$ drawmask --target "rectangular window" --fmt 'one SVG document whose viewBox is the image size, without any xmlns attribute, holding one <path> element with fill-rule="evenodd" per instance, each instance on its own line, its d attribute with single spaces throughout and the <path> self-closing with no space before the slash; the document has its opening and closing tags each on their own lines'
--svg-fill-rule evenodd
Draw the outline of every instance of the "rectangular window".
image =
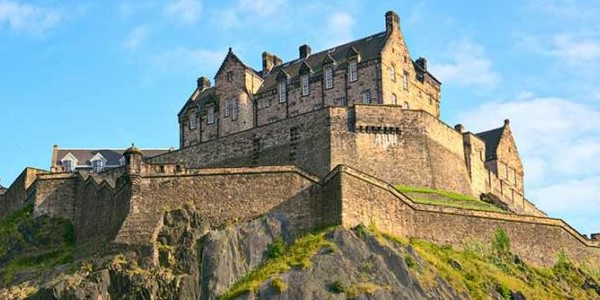
<svg viewBox="0 0 600 300">
<path fill-rule="evenodd" d="M 229 117 L 231 113 L 231 100 L 227 99 L 225 102 L 224 115 L 224 117 Z"/>
<path fill-rule="evenodd" d="M 396 75 L 395 66 L 393 65 L 391 65 L 390 70 L 390 76 L 391 80 L 395 82 L 396 80 Z"/>
<path fill-rule="evenodd" d="M 207 106 L 207 123 L 210 124 L 214 124 L 215 122 L 215 111 L 214 106 L 210 105 L 211 106 Z"/>
<path fill-rule="evenodd" d="M 302 92 L 302 96 L 306 96 L 310 94 L 309 76 L 307 75 L 303 75 L 301 78 L 301 84 Z"/>
<path fill-rule="evenodd" d="M 92 161 L 92 167 L 94 172 L 98 173 L 102 171 L 104 167 L 104 163 L 101 159 L 97 159 L 99 160 Z"/>
<path fill-rule="evenodd" d="M 234 72 L 230 71 L 228 72 L 227 73 L 227 79 L 230 83 L 233 79 L 233 73 Z"/>
<path fill-rule="evenodd" d="M 330 67 L 325 69 L 325 83 L 326 89 L 329 89 L 333 87 L 333 68 Z"/>
<path fill-rule="evenodd" d="M 410 109 L 410 105 L 406 100 L 404 103 L 404 108 L 409 109 Z"/>
<path fill-rule="evenodd" d="M 73 167 L 73 162 L 70 160 L 66 160 L 62 161 L 62 163 L 63 166 L 65 171 L 68 172 L 73 172 L 74 168 Z"/>
<path fill-rule="evenodd" d="M 408 72 L 405 71 L 403 74 L 403 86 L 404 90 L 408 91 L 409 87 L 409 82 L 408 78 L 409 76 Z"/>
<path fill-rule="evenodd" d="M 370 90 L 367 90 L 362 92 L 362 103 L 366 104 L 370 104 L 371 102 L 371 95 Z"/>
<path fill-rule="evenodd" d="M 392 93 L 392 104 L 397 105 L 397 97 L 395 93 Z"/>
<path fill-rule="evenodd" d="M 234 121 L 238 119 L 239 107 L 239 99 L 233 99 L 232 101 L 233 105 L 232 110 L 232 120 L 234 120 Z"/>
<path fill-rule="evenodd" d="M 189 128 L 192 129 L 196 129 L 198 126 L 198 120 L 196 116 L 192 116 L 189 120 Z"/>
<path fill-rule="evenodd" d="M 286 83 L 283 81 L 278 84 L 279 100 L 280 103 L 283 103 L 287 101 L 286 88 Z"/>
<path fill-rule="evenodd" d="M 357 62 L 355 61 L 351 61 L 349 65 L 349 74 L 350 82 L 356 81 L 357 79 Z"/>
</svg>

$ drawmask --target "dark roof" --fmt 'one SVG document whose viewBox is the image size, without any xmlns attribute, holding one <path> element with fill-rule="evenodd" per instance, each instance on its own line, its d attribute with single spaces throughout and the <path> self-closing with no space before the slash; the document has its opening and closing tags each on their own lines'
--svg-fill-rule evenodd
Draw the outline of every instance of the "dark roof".
<svg viewBox="0 0 600 300">
<path fill-rule="evenodd" d="M 52 162 L 57 165 L 66 155 L 70 153 L 72 155 L 78 160 L 77 165 L 89 165 L 91 164 L 90 160 L 99 152 L 107 161 L 106 165 L 112 166 L 116 165 L 120 165 L 120 160 L 123 156 L 123 152 L 127 149 L 58 149 L 57 152 L 56 162 Z M 151 157 L 168 152 L 168 149 L 141 149 L 141 150 L 145 159 Z"/>
<path fill-rule="evenodd" d="M 378 57 L 380 54 L 386 41 L 386 32 L 381 32 L 376 34 L 338 46 L 333 48 L 309 55 L 307 58 L 300 59 L 300 58 L 275 66 L 266 76 L 263 76 L 264 81 L 257 93 L 260 93 L 271 89 L 275 87 L 277 83 L 277 75 L 283 70 L 289 75 L 291 80 L 299 75 L 300 68 L 305 61 L 313 71 L 313 75 L 321 73 L 324 60 L 329 55 L 335 61 L 338 66 L 347 62 L 349 58 L 357 52 L 363 61 Z"/>
<path fill-rule="evenodd" d="M 486 148 L 486 159 L 496 159 L 496 152 L 505 127 L 500 127 L 498 128 L 487 131 L 482 132 L 475 134 L 479 137 L 485 142 Z"/>
<path fill-rule="evenodd" d="M 190 106 L 194 105 L 198 105 L 201 103 L 205 103 L 210 99 L 216 99 L 216 87 L 212 86 L 200 92 L 199 93 L 195 98 L 193 97 L 196 91 L 196 89 L 190 98 L 184 105 L 183 107 L 178 114 L 178 118 L 179 117 L 187 111 Z"/>
</svg>

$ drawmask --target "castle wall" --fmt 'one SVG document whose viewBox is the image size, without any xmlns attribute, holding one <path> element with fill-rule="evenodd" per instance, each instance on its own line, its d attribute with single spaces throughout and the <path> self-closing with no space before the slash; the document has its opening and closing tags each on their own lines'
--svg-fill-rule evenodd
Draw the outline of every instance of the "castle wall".
<svg viewBox="0 0 600 300">
<path fill-rule="evenodd" d="M 342 164 L 347 165 L 391 183 L 412 186 L 420 186 L 471 194 L 470 179 L 465 162 L 462 135 L 426 112 L 402 109 L 401 107 L 388 105 L 356 105 L 353 112 L 338 108 L 332 110 L 331 166 Z M 349 130 L 347 126 L 354 127 Z"/>
<path fill-rule="evenodd" d="M 26 168 L 21 173 L 13 182 L 3 195 L 0 195 L 0 219 L 2 219 L 18 210 L 22 209 L 27 203 L 29 196 L 28 189 L 35 180 L 38 174 L 46 173 L 47 171 L 40 170 L 32 168 Z"/>
<path fill-rule="evenodd" d="M 329 139 L 329 113 L 327 109 L 308 113 L 287 119 L 283 121 L 255 128 L 193 146 L 150 158 L 147 162 L 157 164 L 171 164 L 184 163 L 189 168 L 195 168 L 215 166 L 224 167 L 231 167 L 265 165 L 283 165 L 294 164 L 309 172 L 324 176 L 330 171 Z"/>
<path fill-rule="evenodd" d="M 55 173 L 53 174 L 40 175 L 35 182 L 32 193 L 33 193 L 34 215 L 38 216 L 43 215 L 47 215 L 52 217 L 63 218 L 72 221 L 74 220 L 74 215 L 75 199 L 77 195 L 76 186 L 78 177 L 70 173 Z"/>
<path fill-rule="evenodd" d="M 475 135 L 469 132 L 463 133 L 464 148 L 466 160 L 471 180 L 472 192 L 473 195 L 478 195 L 489 191 L 489 178 L 488 171 L 485 167 L 485 143 Z"/>
<path fill-rule="evenodd" d="M 600 259 L 600 247 L 595 245 L 561 220 L 548 218 L 467 210 L 445 207 L 416 204 L 406 197 L 396 191 L 389 185 L 365 174 L 348 168 L 341 168 L 343 219 L 342 224 L 346 227 L 353 227 L 361 223 L 367 224 L 374 222 L 379 229 L 401 236 L 419 238 L 438 243 L 460 247 L 465 243 L 476 241 L 489 244 L 498 228 L 504 228 L 510 236 L 511 250 L 527 262 L 548 266 L 555 265 L 559 253 L 563 251 L 574 260 L 587 263 L 592 266 L 598 266 Z"/>
<path fill-rule="evenodd" d="M 330 222 L 330 215 L 322 216 L 323 208 L 333 207 L 325 201 L 333 201 L 328 199 L 318 202 L 314 200 L 320 195 L 330 195 L 335 200 L 335 191 L 316 189 L 317 178 L 307 174 L 294 167 L 265 167 L 226 169 L 207 169 L 186 175 L 177 175 L 145 176 L 134 180 L 129 212 L 115 240 L 117 243 L 132 244 L 147 244 L 155 238 L 162 223 L 162 217 L 165 210 L 174 209 L 187 204 L 192 205 L 213 228 L 222 226 L 233 222 L 250 220 L 267 213 L 282 212 L 287 214 L 293 226 L 300 228 L 313 228 L 321 222 Z"/>
</svg>

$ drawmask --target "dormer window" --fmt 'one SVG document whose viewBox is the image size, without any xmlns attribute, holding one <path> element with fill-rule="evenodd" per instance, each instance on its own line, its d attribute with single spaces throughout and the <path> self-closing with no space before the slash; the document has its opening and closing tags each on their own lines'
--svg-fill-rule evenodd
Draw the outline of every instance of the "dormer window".
<svg viewBox="0 0 600 300">
<path fill-rule="evenodd" d="M 390 67 L 390 77 L 393 82 L 397 81 L 396 80 L 396 75 L 395 66 L 392 64 Z"/>
<path fill-rule="evenodd" d="M 285 81 L 281 81 L 278 85 L 279 101 L 281 103 L 283 103 L 287 101 L 287 85 Z"/>
<path fill-rule="evenodd" d="M 333 88 L 333 68 L 331 67 L 327 67 L 325 70 L 325 85 L 326 89 L 330 89 Z"/>
<path fill-rule="evenodd" d="M 120 165 L 124 165 L 126 164 L 126 160 L 125 157 L 121 157 L 119 160 Z"/>
<path fill-rule="evenodd" d="M 356 81 L 357 79 L 357 62 L 355 61 L 351 61 L 349 64 L 349 71 L 348 69 L 349 74 L 349 78 L 350 82 Z"/>
<path fill-rule="evenodd" d="M 206 107 L 207 111 L 207 124 L 214 124 L 216 119 L 215 114 L 215 107 L 212 105 L 210 105 Z"/>
<path fill-rule="evenodd" d="M 65 172 L 73 172 L 74 170 L 74 165 L 72 160 L 63 160 L 62 162 L 63 168 Z"/>
<path fill-rule="evenodd" d="M 307 74 L 301 76 L 301 82 L 302 96 L 306 96 L 310 94 L 310 88 L 309 79 L 309 75 Z"/>
<path fill-rule="evenodd" d="M 104 168 L 104 161 L 100 159 L 92 161 L 92 166 L 93 172 L 97 173 L 101 172 Z"/>
</svg>

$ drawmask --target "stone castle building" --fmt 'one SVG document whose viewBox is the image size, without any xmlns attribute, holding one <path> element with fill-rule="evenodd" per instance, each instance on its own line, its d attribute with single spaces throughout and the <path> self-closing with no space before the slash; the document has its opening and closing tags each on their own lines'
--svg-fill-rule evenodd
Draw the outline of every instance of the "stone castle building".
<svg viewBox="0 0 600 300">
<path fill-rule="evenodd" d="M 124 151 L 80 153 L 73 149 L 54 149 L 51 171 L 26 168 L 0 198 L 0 219 L 27 204 L 33 204 L 35 213 L 65 218 L 73 222 L 78 243 L 89 245 L 107 242 L 143 247 L 155 256 L 157 235 L 162 225 L 164 211 L 191 204 L 213 228 L 273 213 L 284 213 L 299 232 L 330 225 L 354 226 L 373 222 L 382 230 L 408 237 L 422 238 L 446 244 L 458 245 L 469 239 L 488 241 L 498 227 L 506 228 L 515 252 L 529 262 L 551 265 L 562 250 L 573 258 L 600 263 L 600 236 L 585 237 L 561 220 L 549 218 L 525 198 L 523 183 L 524 169 L 507 119 L 500 127 L 479 133 L 468 132 L 462 125 L 449 126 L 440 119 L 440 81 L 428 71 L 426 59 L 411 57 L 400 29 L 399 18 L 393 11 L 385 13 L 385 31 L 316 53 L 307 45 L 299 46 L 299 57 L 287 62 L 268 52 L 262 53 L 262 67 L 259 71 L 247 65 L 230 49 L 211 83 L 205 76 L 199 78 L 195 89 L 178 114 L 180 149 L 156 153 L 131 147 Z M 421 204 L 395 189 L 394 185 L 421 187 L 494 198 L 505 210 L 496 212 Z M 85 161 L 82 168 L 73 168 L 72 159 Z M 102 158 L 107 159 L 103 169 L 94 168 Z"/>
</svg>

